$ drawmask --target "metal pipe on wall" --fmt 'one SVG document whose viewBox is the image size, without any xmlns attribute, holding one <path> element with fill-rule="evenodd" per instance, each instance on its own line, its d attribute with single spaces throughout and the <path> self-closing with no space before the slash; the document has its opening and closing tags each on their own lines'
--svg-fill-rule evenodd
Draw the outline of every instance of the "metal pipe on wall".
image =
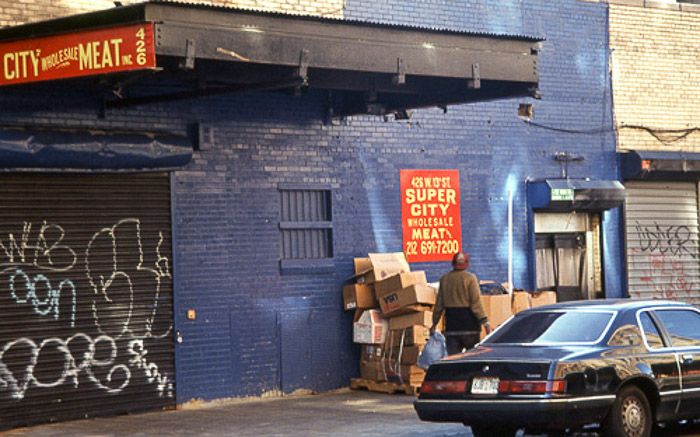
<svg viewBox="0 0 700 437">
<path fill-rule="evenodd" d="M 513 192 L 510 188 L 508 191 L 508 293 L 512 295 L 513 291 Z"/>
</svg>

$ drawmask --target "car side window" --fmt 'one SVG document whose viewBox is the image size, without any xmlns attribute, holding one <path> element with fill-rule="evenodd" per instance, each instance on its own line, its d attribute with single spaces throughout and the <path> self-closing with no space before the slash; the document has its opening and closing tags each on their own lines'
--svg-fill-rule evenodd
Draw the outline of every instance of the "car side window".
<svg viewBox="0 0 700 437">
<path fill-rule="evenodd" d="M 660 333 L 656 325 L 647 311 L 640 314 L 640 320 L 642 329 L 648 345 L 651 348 L 663 348 L 664 346 L 662 338 Z"/>
<path fill-rule="evenodd" d="M 608 342 L 608 346 L 638 346 L 642 345 L 642 341 L 641 336 L 639 332 L 639 328 L 635 325 L 624 325 L 616 330 L 613 334 Z"/>
<path fill-rule="evenodd" d="M 700 346 L 700 313 L 692 310 L 677 309 L 675 310 L 657 310 L 655 312 L 667 330 L 671 338 L 672 347 L 696 347 Z"/>
</svg>

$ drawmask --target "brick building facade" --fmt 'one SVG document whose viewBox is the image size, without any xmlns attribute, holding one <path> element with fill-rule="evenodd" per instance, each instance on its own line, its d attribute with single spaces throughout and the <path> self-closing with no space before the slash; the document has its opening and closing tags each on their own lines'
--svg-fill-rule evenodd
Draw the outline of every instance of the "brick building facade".
<svg viewBox="0 0 700 437">
<path fill-rule="evenodd" d="M 270 93 L 254 93 L 206 98 L 106 111 L 100 118 L 100 98 L 63 85 L 19 87 L 2 92 L 2 123 L 112 130 L 137 129 L 184 133 L 188 125 L 197 121 L 208 133 L 188 166 L 170 173 L 172 204 L 173 337 L 175 344 L 175 392 L 177 402 L 287 392 L 303 389 L 326 390 L 344 386 L 357 372 L 358 350 L 352 342 L 351 315 L 341 312 L 341 286 L 352 273 L 352 258 L 369 252 L 402 251 L 399 173 L 401 169 L 458 169 L 460 173 L 463 246 L 472 256 L 472 269 L 481 279 L 507 280 L 507 190 L 514 192 L 514 286 L 528 289 L 535 285 L 532 213 L 526 194 L 527 181 L 561 177 L 564 166 L 553 157 L 563 154 L 581 158 L 568 164 L 568 178 L 618 179 L 608 58 L 608 5 L 575 0 L 418 2 L 347 0 L 343 1 L 216 2 L 220 5 L 329 16 L 336 18 L 443 29 L 544 37 L 539 64 L 541 100 L 513 99 L 436 109 L 417 110 L 408 121 L 364 115 L 329 122 L 323 117 L 324 98 L 312 93 L 300 96 Z M 280 268 L 281 191 L 287 186 L 322 187 L 331 194 L 333 268 L 317 272 L 289 271 Z M 601 213 L 599 287 L 606 297 L 623 297 L 620 212 L 614 209 Z M 37 2 L 0 2 L 0 24 L 7 26 L 112 6 L 110 2 Z M 428 281 L 436 281 L 449 266 L 445 263 L 429 263 L 412 266 L 427 271 Z M 524 122 L 516 115 L 519 103 L 532 103 L 537 124 Z M 188 309 L 196 310 L 195 321 L 185 317 Z"/>
<path fill-rule="evenodd" d="M 698 84 L 700 79 L 698 55 L 700 51 L 694 42 L 700 31 L 700 6 L 692 4 L 671 2 L 609 1 L 609 26 L 615 126 L 617 135 L 617 147 L 624 164 L 623 178 L 628 192 L 625 226 L 626 238 L 627 277 L 629 294 L 636 297 L 661 297 L 699 302 L 700 268 L 698 261 L 698 175 L 695 169 L 700 143 L 700 117 L 695 109 L 700 98 Z"/>
<path fill-rule="evenodd" d="M 681 150 L 689 152 L 698 152 L 700 145 L 697 132 L 678 139 L 671 132 L 659 132 L 659 138 L 654 136 L 654 130 L 682 130 L 700 125 L 700 117 L 694 109 L 700 97 L 698 89 L 700 62 L 697 57 L 698 49 L 694 43 L 700 31 L 700 6 L 692 4 L 653 4 L 644 8 L 643 3 L 626 2 L 619 4 L 610 2 L 610 26 L 611 68 L 613 76 L 616 126 L 618 133 L 618 147 L 622 150 Z M 648 127 L 650 131 L 629 126 Z"/>
</svg>

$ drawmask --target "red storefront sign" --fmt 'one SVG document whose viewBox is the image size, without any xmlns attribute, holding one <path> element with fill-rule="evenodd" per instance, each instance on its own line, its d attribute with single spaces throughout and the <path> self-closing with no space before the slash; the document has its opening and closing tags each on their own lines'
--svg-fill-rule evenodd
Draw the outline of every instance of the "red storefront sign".
<svg viewBox="0 0 700 437">
<path fill-rule="evenodd" d="M 22 40 L 0 43 L 0 86 L 119 72 L 142 69 L 155 68 L 154 23 L 139 24 Z"/>
<path fill-rule="evenodd" d="M 455 253 L 461 250 L 462 240 L 461 232 L 459 182 L 459 170 L 401 170 L 400 179 L 402 206 L 403 249 L 409 262 L 450 261 Z"/>
</svg>

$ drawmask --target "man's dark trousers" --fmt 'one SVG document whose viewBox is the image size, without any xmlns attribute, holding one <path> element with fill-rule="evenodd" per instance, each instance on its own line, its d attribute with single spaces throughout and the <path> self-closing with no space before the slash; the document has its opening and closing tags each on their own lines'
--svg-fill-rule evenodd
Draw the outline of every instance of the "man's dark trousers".
<svg viewBox="0 0 700 437">
<path fill-rule="evenodd" d="M 480 335 L 478 332 L 474 333 L 455 333 L 445 332 L 447 353 L 450 355 L 461 353 L 464 349 L 468 350 L 473 348 L 480 340 Z"/>
</svg>

